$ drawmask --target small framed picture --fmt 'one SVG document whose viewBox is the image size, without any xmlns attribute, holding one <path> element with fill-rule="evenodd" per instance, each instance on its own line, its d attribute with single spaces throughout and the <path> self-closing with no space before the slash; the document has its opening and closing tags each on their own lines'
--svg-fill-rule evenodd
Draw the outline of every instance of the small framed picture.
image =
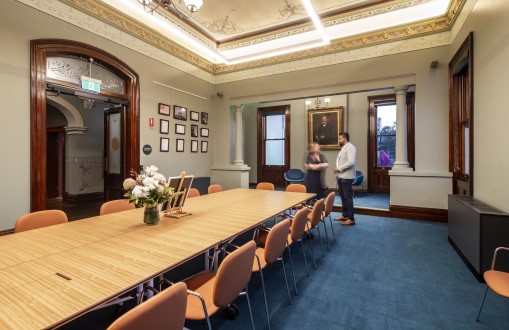
<svg viewBox="0 0 509 330">
<path fill-rule="evenodd" d="M 163 152 L 169 152 L 169 145 L 170 139 L 168 138 L 160 138 L 160 151 Z"/>
<path fill-rule="evenodd" d="M 170 105 L 165 104 L 161 103 L 159 103 L 159 108 L 158 113 L 163 115 L 170 116 Z"/>
<path fill-rule="evenodd" d="M 201 128 L 200 131 L 200 136 L 203 137 L 208 137 L 209 135 L 209 129 L 207 128 Z"/>
<path fill-rule="evenodd" d="M 193 125 L 192 123 L 191 128 L 191 137 L 198 137 L 198 125 Z"/>
<path fill-rule="evenodd" d="M 208 141 L 201 141 L 201 152 L 203 153 L 207 153 L 208 151 Z"/>
<path fill-rule="evenodd" d="M 183 152 L 184 150 L 184 139 L 176 139 L 176 151 L 179 152 Z"/>
<path fill-rule="evenodd" d="M 179 120 L 187 121 L 187 109 L 183 107 L 177 106 L 179 105 L 174 105 L 174 109 L 173 118 Z"/>
<path fill-rule="evenodd" d="M 169 134 L 169 122 L 168 120 L 160 119 L 160 133 L 163 134 Z"/>
<path fill-rule="evenodd" d="M 191 111 L 190 112 L 190 120 L 195 121 L 199 121 L 199 112 Z"/>
<path fill-rule="evenodd" d="M 198 140 L 191 140 L 191 152 L 196 153 L 198 152 Z"/>
<path fill-rule="evenodd" d="M 181 124 L 175 124 L 175 134 L 184 135 L 185 135 L 186 126 Z"/>
<path fill-rule="evenodd" d="M 201 123 L 207 125 L 208 123 L 208 113 L 204 112 L 201 112 Z"/>
</svg>

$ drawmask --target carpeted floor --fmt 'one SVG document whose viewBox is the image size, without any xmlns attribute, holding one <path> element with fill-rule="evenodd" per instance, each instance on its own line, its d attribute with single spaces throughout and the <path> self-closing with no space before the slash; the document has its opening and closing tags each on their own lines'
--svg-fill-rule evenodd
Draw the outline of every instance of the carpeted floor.
<svg viewBox="0 0 509 330">
<path fill-rule="evenodd" d="M 509 329 L 509 301 L 489 291 L 479 324 L 474 321 L 485 286 L 476 280 L 447 241 L 447 224 L 358 215 L 356 226 L 342 228 L 338 222 L 333 223 L 337 241 L 331 244 L 330 253 L 325 245 L 325 259 L 321 255 L 317 235 L 313 241 L 318 269 L 313 269 L 308 240 L 306 243 L 311 276 L 306 277 L 301 249 L 294 249 L 292 254 L 297 280 L 299 295 L 294 295 L 288 256 L 285 256 L 293 302 L 289 306 L 280 263 L 265 271 L 272 329 Z M 251 329 L 245 297 L 239 297 L 236 301 L 241 313 L 234 321 L 228 320 L 220 313 L 212 317 L 213 329 Z M 253 274 L 249 287 L 256 329 L 267 328 L 259 274 Z M 88 315 L 64 327 L 70 329 L 102 329 L 110 323 L 112 309 L 106 309 Z M 189 329 L 207 329 L 205 323 L 194 322 L 185 324 Z"/>
</svg>

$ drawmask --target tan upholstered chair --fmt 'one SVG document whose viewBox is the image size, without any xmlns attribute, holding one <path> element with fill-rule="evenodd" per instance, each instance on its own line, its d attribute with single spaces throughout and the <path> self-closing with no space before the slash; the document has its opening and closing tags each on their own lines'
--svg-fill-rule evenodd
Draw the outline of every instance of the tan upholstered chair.
<svg viewBox="0 0 509 330">
<path fill-rule="evenodd" d="M 100 211 L 100 215 L 104 215 L 123 211 L 135 209 L 135 205 L 128 202 L 128 200 L 124 199 L 119 199 L 117 200 L 113 200 L 106 202 L 101 205 Z"/>
<path fill-rule="evenodd" d="M 68 222 L 68 218 L 64 212 L 60 210 L 43 210 L 26 214 L 18 218 L 15 225 L 14 232 L 17 233 L 34 229 L 55 225 Z"/>
<path fill-rule="evenodd" d="M 208 194 L 216 193 L 219 192 L 223 191 L 222 186 L 218 184 L 213 184 L 208 187 Z"/>
<path fill-rule="evenodd" d="M 216 274 L 205 272 L 200 273 L 192 277 L 186 281 L 189 291 L 192 297 L 189 297 L 187 304 L 186 319 L 193 320 L 201 320 L 206 319 L 209 329 L 211 329 L 210 317 L 223 308 L 229 307 L 236 297 L 240 295 L 246 295 L 251 320 L 251 324 L 254 330 L 254 323 L 247 288 L 252 272 L 252 267 L 255 256 L 256 245 L 254 241 L 250 241 L 225 257 L 220 266 Z"/>
<path fill-rule="evenodd" d="M 274 191 L 275 189 L 273 184 L 269 182 L 261 182 L 257 184 L 256 189 L 259 190 L 265 190 Z"/>
<path fill-rule="evenodd" d="M 252 271 L 260 273 L 265 304 L 267 320 L 269 329 L 270 329 L 270 321 L 263 274 L 263 270 L 268 266 L 273 264 L 277 261 L 281 261 L 289 302 L 291 305 L 291 301 L 286 272 L 283 257 L 283 253 L 288 244 L 287 240 L 290 227 L 290 219 L 283 220 L 270 229 L 267 236 L 264 247 L 257 247 L 255 258 L 253 265 Z M 291 266 L 293 274 L 293 264 L 291 260 L 291 254 L 290 256 Z"/>
<path fill-rule="evenodd" d="M 301 241 L 302 250 L 305 263 L 306 271 L 308 277 L 309 273 L 307 261 L 304 245 L 302 237 L 305 232 L 307 224 L 307 216 L 311 211 L 307 208 L 303 208 L 296 213 L 291 221 L 290 233 L 288 234 L 289 250 L 291 254 L 290 246 L 297 242 Z M 296 285 L 295 276 L 294 277 L 294 282 L 296 294 L 297 294 L 297 289 Z"/>
<path fill-rule="evenodd" d="M 191 198 L 200 196 L 200 193 L 198 189 L 194 188 L 190 188 L 188 193 L 187 198 Z"/>
<path fill-rule="evenodd" d="M 306 232 L 311 240 L 310 231 L 313 229 L 317 229 L 318 234 L 323 256 L 325 256 L 324 251 L 319 225 L 321 220 L 324 207 L 324 200 L 323 198 L 317 201 L 316 201 L 308 217 Z M 316 270 L 316 260 L 314 256 L 313 247 L 312 241 L 310 240 L 311 249 L 314 263 L 314 267 Z"/>
<path fill-rule="evenodd" d="M 145 302 L 135 307 L 120 317 L 109 326 L 107 330 L 135 330 L 142 329 L 161 330 L 165 329 L 176 330 L 182 330 L 185 323 L 185 319 L 187 300 L 187 288 L 184 282 L 180 282 L 154 296 Z"/>
<path fill-rule="evenodd" d="M 336 241 L 334 230 L 334 228 L 332 224 L 332 219 L 330 215 L 333 209 L 333 207 L 335 196 L 335 192 L 332 192 L 327 195 L 325 201 L 323 213 L 321 220 L 322 224 L 323 222 L 326 237 L 328 249 L 330 252 L 330 247 L 327 230 L 325 219 L 328 217 L 330 222 L 331 228 L 332 233 L 334 241 Z"/>
<path fill-rule="evenodd" d="M 491 269 L 485 272 L 484 273 L 484 278 L 486 282 L 487 286 L 480 306 L 476 320 L 478 322 L 485 299 L 489 288 L 496 293 L 504 297 L 509 298 L 509 272 L 499 271 L 495 270 L 496 263 L 496 259 L 499 252 L 504 251 L 509 252 L 509 247 L 500 247 L 496 248 L 493 256 Z"/>
</svg>

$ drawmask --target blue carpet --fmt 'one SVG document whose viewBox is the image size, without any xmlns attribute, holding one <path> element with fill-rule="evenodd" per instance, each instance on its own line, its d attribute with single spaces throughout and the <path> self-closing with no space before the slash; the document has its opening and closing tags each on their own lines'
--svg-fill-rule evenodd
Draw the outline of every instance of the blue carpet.
<svg viewBox="0 0 509 330">
<path fill-rule="evenodd" d="M 479 324 L 475 320 L 485 286 L 477 281 L 447 241 L 447 224 L 357 215 L 357 226 L 345 228 L 334 222 L 337 241 L 331 245 L 331 252 L 326 251 L 325 259 L 320 256 L 318 239 L 313 240 L 318 266 L 318 270 L 310 269 L 310 276 L 306 278 L 301 249 L 292 252 L 296 272 L 299 295 L 295 296 L 292 291 L 293 305 L 288 304 L 281 266 L 275 265 L 265 273 L 271 317 L 272 329 L 509 329 L 509 301 L 489 291 Z M 257 274 L 253 276 L 250 284 L 251 294 L 251 304 L 254 310 L 256 329 L 266 328 L 263 298 Z M 215 329 L 250 329 L 250 324 L 245 298 L 241 297 L 237 301 L 242 313 L 235 321 L 225 320 L 221 314 L 216 317 L 213 325 Z M 206 328 L 198 324 L 193 324 L 192 329 Z M 286 270 L 290 270 L 288 261 Z"/>
</svg>

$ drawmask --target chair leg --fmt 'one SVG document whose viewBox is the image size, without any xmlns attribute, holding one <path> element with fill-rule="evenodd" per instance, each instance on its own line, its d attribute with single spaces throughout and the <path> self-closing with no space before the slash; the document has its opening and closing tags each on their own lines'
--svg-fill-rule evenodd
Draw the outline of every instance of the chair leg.
<svg viewBox="0 0 509 330">
<path fill-rule="evenodd" d="M 478 313 L 476 320 L 476 322 L 479 322 L 479 319 L 483 305 L 485 301 L 485 300 L 489 287 L 487 286 L 481 302 Z"/>
<path fill-rule="evenodd" d="M 323 244 L 320 231 L 319 227 L 319 223 L 316 227 L 317 229 L 320 243 L 322 252 L 322 256 L 325 257 L 324 251 Z"/>
<path fill-rule="evenodd" d="M 247 301 L 248 307 L 249 312 L 251 321 L 252 329 L 255 330 L 254 320 L 253 318 L 251 306 L 248 292 L 248 288 L 246 286 L 245 291 L 245 293 Z"/>
<path fill-rule="evenodd" d="M 309 273 L 307 261 L 306 254 L 305 252 L 303 240 L 302 239 L 300 240 L 302 247 L 303 255 L 305 263 L 306 271 L 308 277 L 309 277 Z"/>
<path fill-rule="evenodd" d="M 325 221 L 323 218 L 320 222 L 324 224 L 325 235 L 326 237 L 327 245 L 329 253 L 331 251 L 330 249 L 330 245 L 328 237 L 328 234 Z"/>
<path fill-rule="evenodd" d="M 333 234 L 333 238 L 335 242 L 336 240 L 336 239 L 333 225 L 331 216 L 330 215 L 329 213 L 329 219 L 331 227 L 331 230 Z"/>
<path fill-rule="evenodd" d="M 262 287 L 263 295 L 265 303 L 266 315 L 267 319 L 268 329 L 270 329 L 270 319 L 269 315 L 267 299 L 266 295 L 266 291 L 264 282 L 264 278 L 263 274 L 259 257 L 255 253 L 255 258 L 257 259 L 259 270 L 261 278 Z"/>
<path fill-rule="evenodd" d="M 315 270 L 317 269 L 316 262 L 316 260 L 314 254 L 313 246 L 311 236 L 308 230 L 307 234 L 309 239 L 309 241 L 311 248 L 311 252 L 313 260 Z"/>
<path fill-rule="evenodd" d="M 289 302 L 290 305 L 292 303 L 291 300 L 289 288 L 288 283 L 287 276 L 284 263 L 283 256 L 281 255 L 280 257 L 282 265 L 285 281 L 287 291 Z"/>
<path fill-rule="evenodd" d="M 295 291 L 295 295 L 299 295 L 298 294 L 296 283 L 296 280 L 294 270 L 292 257 L 291 252 L 290 246 L 287 241 L 287 245 L 289 256 L 291 268 L 294 284 Z"/>
</svg>

